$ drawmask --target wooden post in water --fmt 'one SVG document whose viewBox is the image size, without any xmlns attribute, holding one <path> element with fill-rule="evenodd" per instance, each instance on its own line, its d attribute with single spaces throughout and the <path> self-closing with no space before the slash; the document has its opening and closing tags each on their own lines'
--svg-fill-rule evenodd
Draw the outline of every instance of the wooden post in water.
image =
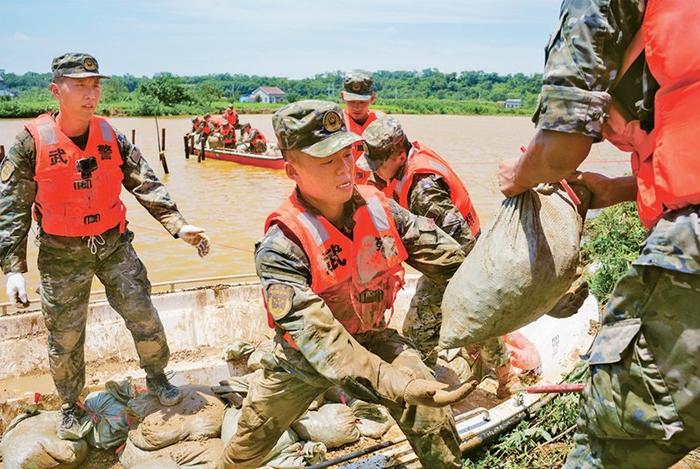
<svg viewBox="0 0 700 469">
<path fill-rule="evenodd" d="M 183 139 L 184 145 L 185 158 L 188 159 L 190 154 L 189 151 L 189 136 L 186 134 Z"/>
<path fill-rule="evenodd" d="M 5 155 L 5 150 L 4 145 L 0 145 L 0 161 L 2 161 L 4 159 Z"/>
<path fill-rule="evenodd" d="M 131 132 L 132 137 L 131 135 L 132 144 L 135 144 L 136 129 L 132 129 L 132 134 Z"/>
<path fill-rule="evenodd" d="M 169 174 L 169 172 L 166 158 L 165 153 L 166 131 L 165 127 L 164 126 L 161 130 L 162 136 L 161 142 L 162 140 L 160 155 L 160 160 L 164 170 L 165 174 Z"/>
<path fill-rule="evenodd" d="M 201 149 L 200 153 L 198 157 L 198 162 L 205 160 L 205 151 L 206 139 L 204 138 L 202 138 L 201 143 Z"/>
</svg>

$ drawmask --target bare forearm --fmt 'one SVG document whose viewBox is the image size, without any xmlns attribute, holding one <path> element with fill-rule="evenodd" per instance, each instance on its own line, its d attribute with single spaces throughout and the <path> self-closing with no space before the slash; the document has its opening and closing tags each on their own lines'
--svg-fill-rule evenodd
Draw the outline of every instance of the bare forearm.
<svg viewBox="0 0 700 469">
<path fill-rule="evenodd" d="M 557 182 L 573 173 L 587 156 L 593 142 L 593 138 L 580 134 L 559 132 L 539 129 L 530 143 L 527 150 L 521 157 L 516 169 L 515 182 L 520 186 L 527 188 L 533 187 L 540 183 Z"/>
</svg>

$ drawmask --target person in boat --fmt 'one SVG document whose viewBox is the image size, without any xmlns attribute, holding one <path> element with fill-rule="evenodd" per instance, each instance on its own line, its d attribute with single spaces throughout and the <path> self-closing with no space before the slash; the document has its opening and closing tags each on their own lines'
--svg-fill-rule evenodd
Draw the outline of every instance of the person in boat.
<svg viewBox="0 0 700 469">
<path fill-rule="evenodd" d="M 198 131 L 200 123 L 202 119 L 202 117 L 200 116 L 195 116 L 192 120 L 192 126 L 191 133 L 196 134 Z"/>
<path fill-rule="evenodd" d="M 245 123 L 241 129 L 241 150 L 263 155 L 267 149 L 267 141 L 264 135 L 257 128 L 253 128 L 250 123 Z"/>
<path fill-rule="evenodd" d="M 256 245 L 255 260 L 269 320 L 276 333 L 275 356 L 278 364 L 252 383 L 241 412 L 236 435 L 229 442 L 218 468 L 257 468 L 285 430 L 307 410 L 313 399 L 335 384 L 357 398 L 387 405 L 425 468 L 461 468 L 459 439 L 449 405 L 467 395 L 475 383 L 469 383 L 449 392 L 437 381 L 409 341 L 387 325 L 384 312 L 392 309 L 396 293 L 403 286 L 403 262 L 409 263 L 439 284 L 446 284 L 465 257 L 459 245 L 430 220 L 412 214 L 371 186 L 353 184 L 355 167 L 351 147 L 362 138 L 346 130 L 341 109 L 333 102 L 309 100 L 288 104 L 273 115 L 274 130 L 284 157 L 286 175 L 297 183 L 292 193 L 267 219 L 264 236 Z"/>
<path fill-rule="evenodd" d="M 239 117 L 236 111 L 232 106 L 228 106 L 224 111 L 222 117 L 231 125 L 233 129 L 240 129 L 240 124 Z"/>
<path fill-rule="evenodd" d="M 229 122 L 225 120 L 221 125 L 221 127 L 219 130 L 219 136 L 221 140 L 221 143 L 224 148 L 234 148 L 236 145 L 236 141 L 235 130 Z"/>
<path fill-rule="evenodd" d="M 146 373 L 147 388 L 164 405 L 174 405 L 181 400 L 181 392 L 168 381 L 164 372 L 169 358 L 169 351 L 163 326 L 150 298 L 150 285 L 145 268 L 132 246 L 133 233 L 127 229 L 126 208 L 119 196 L 123 185 L 173 236 L 197 247 L 201 257 L 207 254 L 210 245 L 203 229 L 188 225 L 165 188 L 136 147 L 105 118 L 95 115 L 100 96 L 100 80 L 107 77 L 100 73 L 95 58 L 85 53 L 68 53 L 53 59 L 50 91 L 59 103 L 59 113 L 43 114 L 27 124 L 19 134 L 0 168 L 0 245 L 0 261 L 7 280 L 7 294 L 10 299 L 28 304 L 26 283 L 23 274 L 27 271 L 26 246 L 33 215 L 38 224 L 38 267 L 41 275 L 40 300 L 47 330 L 50 369 L 62 406 L 57 428 L 59 438 L 76 439 L 81 437 L 77 402 L 85 383 L 84 344 L 88 304 L 93 276 L 97 276 L 104 285 L 109 303 L 124 319 L 133 337 L 140 364 Z"/>
<path fill-rule="evenodd" d="M 405 134 L 398 120 L 388 116 L 382 116 L 370 123 L 362 134 L 367 148 L 365 154 L 358 159 L 357 166 L 371 172 L 367 183 L 382 191 L 386 196 L 395 200 L 404 208 L 415 214 L 430 218 L 444 231 L 460 243 L 465 255 L 469 254 L 480 232 L 480 222 L 465 185 L 446 161 L 432 149 L 417 141 L 411 142 Z M 438 343 L 442 316 L 440 307 L 445 286 L 436 284 L 423 275 L 419 280 L 403 328 L 403 334 L 414 342 L 430 366 L 434 366 L 438 358 L 434 350 Z M 472 370 L 494 370 L 498 382 L 497 395 L 501 399 L 510 396 L 520 385 L 510 363 L 510 358 L 502 338 L 496 337 L 470 349 L 468 353 Z"/>
<path fill-rule="evenodd" d="M 344 78 L 343 89 L 340 94 L 345 106 L 343 113 L 345 123 L 349 131 L 361 136 L 364 131 L 374 120 L 384 114 L 369 108 L 375 100 L 376 94 L 371 74 L 362 70 L 354 70 L 347 73 Z M 356 182 L 361 184 L 366 182 L 371 172 L 361 168 L 356 168 Z M 353 154 L 355 161 L 364 153 L 364 145 L 362 141 L 358 141 L 352 148 Z"/>
<path fill-rule="evenodd" d="M 207 113 L 203 117 L 203 118 L 200 122 L 198 130 L 198 142 L 200 145 L 202 141 L 207 142 L 209 138 L 214 132 L 214 126 L 211 120 L 211 114 Z"/>
<path fill-rule="evenodd" d="M 625 201 L 636 201 L 640 220 L 649 231 L 638 258 L 616 284 L 588 358 L 590 377 L 582 398 L 575 444 L 567 459 L 565 468 L 669 467 L 700 444 L 700 162 L 697 139 L 700 134 L 700 50 L 693 45 L 700 43 L 700 3 L 696 0 L 659 0 L 612 2 L 563 1 L 560 26 L 549 41 L 540 99 L 534 118 L 538 128 L 525 155 L 502 162 L 499 171 L 501 192 L 512 197 L 542 182 L 553 182 L 566 177 L 584 184 L 593 192 L 592 208 L 601 208 Z M 604 139 L 631 153 L 633 176 L 610 177 L 590 172 L 574 172 L 590 153 L 593 144 Z"/>
</svg>

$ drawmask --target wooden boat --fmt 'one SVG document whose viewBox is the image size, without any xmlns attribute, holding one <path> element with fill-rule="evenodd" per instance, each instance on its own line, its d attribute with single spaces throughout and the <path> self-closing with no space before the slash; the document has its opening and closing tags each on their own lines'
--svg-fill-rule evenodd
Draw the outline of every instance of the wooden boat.
<svg viewBox="0 0 700 469">
<path fill-rule="evenodd" d="M 227 161 L 264 168 L 273 169 L 283 169 L 284 165 L 283 157 L 278 150 L 269 150 L 263 154 L 251 153 L 231 148 L 213 148 L 207 145 L 204 150 L 204 158 Z M 202 148 L 194 144 L 194 138 L 189 136 L 185 136 L 185 152 L 187 159 L 191 155 L 197 157 L 198 161 L 202 152 Z"/>
<path fill-rule="evenodd" d="M 155 284 L 153 299 L 166 331 L 172 356 L 168 369 L 176 373 L 172 381 L 176 384 L 196 383 L 216 385 L 219 380 L 246 373 L 245 363 L 223 361 L 221 348 L 239 338 L 255 345 L 272 337 L 274 332 L 268 326 L 261 299 L 260 284 L 250 276 L 234 276 Z M 53 384 L 48 373 L 48 363 L 46 350 L 47 334 L 36 299 L 28 310 L 18 311 L 6 304 L 1 306 L 0 331 L 0 432 L 23 406 L 33 401 L 35 391 L 50 396 L 53 392 Z M 537 348 L 542 362 L 540 383 L 559 383 L 574 367 L 592 343 L 599 319 L 598 304 L 591 296 L 577 314 L 569 318 L 557 319 L 545 316 L 520 330 Z M 98 293 L 89 306 L 85 351 L 89 386 L 99 388 L 98 383 L 130 376 L 143 383 L 144 373 L 140 370 L 131 335 L 120 318 Z M 470 410 L 455 415 L 463 450 L 468 450 L 511 427 L 545 403 L 551 395 L 535 394 L 521 394 L 503 402 L 486 405 L 467 406 Z M 354 453 L 346 453 L 344 463 L 353 468 L 387 467 L 398 464 L 408 467 L 420 467 L 409 445 L 405 441 L 384 442 L 359 460 Z M 408 275 L 406 287 L 399 293 L 391 326 L 400 329 L 414 291 L 417 277 Z M 376 440 L 369 440 L 364 446 L 376 445 Z"/>
</svg>

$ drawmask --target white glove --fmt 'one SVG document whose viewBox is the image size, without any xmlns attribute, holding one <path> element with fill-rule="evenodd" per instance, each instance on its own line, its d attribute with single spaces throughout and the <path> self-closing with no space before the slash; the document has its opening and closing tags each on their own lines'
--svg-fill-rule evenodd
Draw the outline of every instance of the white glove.
<svg viewBox="0 0 700 469">
<path fill-rule="evenodd" d="M 197 248 L 199 256 L 203 257 L 207 255 L 210 249 L 210 239 L 204 234 L 205 230 L 201 228 L 191 225 L 185 225 L 180 228 L 177 234 L 178 237 Z"/>
<path fill-rule="evenodd" d="M 28 306 L 28 301 L 26 289 L 26 283 L 22 273 L 15 272 L 11 272 L 6 275 L 6 290 L 9 301 L 14 301 L 19 304 L 20 302 L 24 307 Z"/>
</svg>

